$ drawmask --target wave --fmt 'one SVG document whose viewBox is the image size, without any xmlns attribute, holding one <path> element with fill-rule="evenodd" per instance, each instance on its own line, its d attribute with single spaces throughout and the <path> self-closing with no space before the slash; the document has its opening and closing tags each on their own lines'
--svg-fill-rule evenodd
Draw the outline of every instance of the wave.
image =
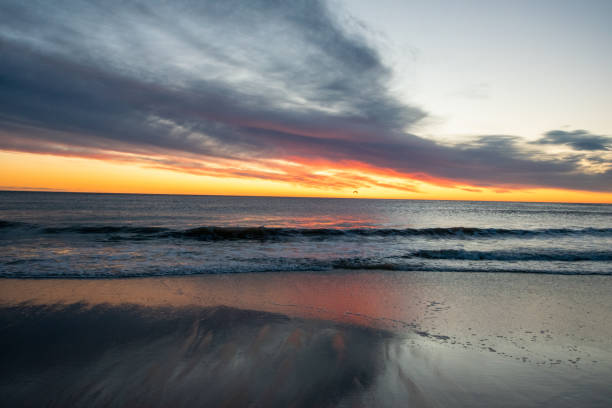
<svg viewBox="0 0 612 408">
<path fill-rule="evenodd" d="M 464 265 L 441 265 L 417 263 L 397 263 L 373 260 L 369 261 L 348 259 L 339 259 L 331 261 L 310 260 L 309 262 L 277 262 L 272 264 L 213 267 L 171 267 L 146 270 L 135 268 L 118 272 L 114 269 L 90 271 L 62 270 L 42 271 L 30 268 L 18 270 L 0 270 L 0 278 L 25 279 L 46 279 L 50 278 L 65 279 L 112 279 L 209 275 L 219 275 L 245 273 L 272 273 L 276 272 L 289 273 L 328 273 L 347 271 L 353 272 L 382 271 L 389 271 L 409 273 L 430 272 L 483 273 L 544 274 L 548 275 L 605 276 L 612 276 L 612 270 L 574 267 L 570 268 L 561 268 L 550 265 L 543 265 L 539 267 L 527 264 L 509 265 L 489 265 L 484 266 Z"/>
<path fill-rule="evenodd" d="M 595 262 L 612 261 L 612 252 L 608 251 L 571 251 L 549 250 L 527 251 L 473 251 L 458 249 L 442 249 L 438 250 L 419 250 L 404 256 L 406 258 L 419 258 L 435 260 L 479 260 L 502 261 L 548 261 L 571 262 L 590 261 Z"/>
<path fill-rule="evenodd" d="M 0 220 L 0 230 L 3 229 L 13 228 L 18 227 L 25 225 L 24 223 L 14 221 Z"/>
<path fill-rule="evenodd" d="M 381 262 L 383 263 L 355 264 L 350 262 L 344 263 L 342 262 L 337 264 L 332 268 L 336 270 L 369 271 L 379 270 L 384 271 L 411 272 L 438 272 L 442 273 L 447 272 L 476 273 L 506 273 L 529 274 L 564 275 L 572 275 L 589 276 L 593 275 L 602 276 L 612 276 L 612 270 L 580 270 L 574 269 L 570 270 L 550 269 L 541 268 L 539 269 L 524 267 L 515 267 L 493 268 L 489 266 L 485 267 L 436 266 L 432 265 L 397 264 Z"/>
<path fill-rule="evenodd" d="M 470 227 L 389 229 L 371 228 L 337 229 L 272 228 L 264 227 L 201 227 L 182 231 L 167 232 L 162 235 L 178 238 L 190 238 L 202 240 L 269 240 L 285 238 L 297 238 L 301 237 L 319 239 L 330 239 L 346 237 L 402 237 L 419 236 L 437 238 L 525 237 L 569 235 L 612 235 L 612 228 L 558 229 L 536 229 L 532 230 L 518 229 L 474 228 Z"/>
<path fill-rule="evenodd" d="M 603 275 L 612 276 L 612 251 L 564 251 L 560 249 L 543 249 L 531 251 L 520 249 L 513 251 L 468 251 L 457 249 L 427 250 L 422 249 L 403 256 L 309 257 L 265 256 L 243 257 L 221 252 L 218 257 L 201 256 L 189 261 L 178 256 L 143 264 L 142 259 L 127 260 L 120 257 L 118 263 L 106 255 L 89 255 L 75 262 L 57 257 L 51 253 L 29 258 L 9 258 L 0 263 L 0 278 L 118 278 L 222 274 L 278 272 L 330 272 L 339 270 L 354 271 L 370 271 L 374 270 L 412 272 L 468 272 L 491 273 L 521 273 L 567 275 Z"/>
<path fill-rule="evenodd" d="M 162 234 L 169 231 L 168 229 L 159 227 L 145 227 L 123 226 L 80 226 L 59 227 L 48 227 L 42 228 L 42 232 L 48 234 L 72 233 L 85 234 L 131 234 L 154 235 Z"/>
<path fill-rule="evenodd" d="M 407 228 L 402 229 L 392 228 L 356 228 L 348 229 L 326 228 L 302 228 L 205 226 L 181 230 L 152 226 L 75 225 L 58 227 L 40 226 L 17 222 L 0 220 L 0 230 L 5 231 L 18 229 L 41 234 L 84 234 L 107 235 L 109 239 L 123 240 L 167 238 L 184 239 L 192 239 L 206 241 L 239 240 L 279 240 L 295 238 L 307 238 L 320 240 L 359 237 L 406 237 L 415 236 L 452 239 L 520 237 L 529 238 L 560 236 L 580 236 L 584 235 L 607 236 L 612 236 L 612 228 L 584 228 L 580 229 L 564 228 L 538 229 L 514 229 L 463 227 Z"/>
</svg>

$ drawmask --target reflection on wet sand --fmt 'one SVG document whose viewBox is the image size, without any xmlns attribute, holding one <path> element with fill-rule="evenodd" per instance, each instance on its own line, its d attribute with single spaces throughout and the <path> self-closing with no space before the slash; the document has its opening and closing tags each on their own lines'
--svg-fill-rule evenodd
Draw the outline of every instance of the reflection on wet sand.
<svg viewBox="0 0 612 408">
<path fill-rule="evenodd" d="M 412 313 L 422 313 L 418 307 L 406 307 L 423 299 L 417 285 L 394 286 L 392 274 L 387 274 L 384 279 L 372 279 L 372 274 L 339 273 L 330 275 L 301 273 L 284 274 L 280 273 L 261 274 L 211 275 L 187 277 L 90 280 L 59 279 L 45 280 L 5 280 L 0 287 L 0 303 L 15 304 L 26 302 L 37 304 L 77 303 L 118 305 L 128 303 L 151 307 L 166 306 L 197 306 L 206 307 L 224 305 L 247 309 L 281 313 L 292 316 L 331 320 L 376 327 L 397 326 L 399 320 L 415 321 L 422 317 Z"/>
<path fill-rule="evenodd" d="M 333 273 L 269 273 L 205 275 L 185 277 L 114 279 L 2 279 L 0 286 L 0 305 L 15 305 L 25 302 L 44 305 L 65 303 L 108 304 L 112 305 L 133 304 L 151 307 L 214 306 L 224 305 L 244 309 L 264 311 L 298 317 L 320 319 L 386 329 L 396 332 L 413 332 L 419 330 L 442 336 L 461 337 L 508 335 L 513 333 L 557 339 L 561 336 L 576 337 L 612 353 L 612 325 L 608 313 L 612 308 L 612 279 L 601 276 L 575 276 L 516 274 L 430 273 L 379 271 L 363 272 L 340 271 Z"/>
<path fill-rule="evenodd" d="M 86 307 L 80 303 L 64 306 L 22 306 L 0 309 L 0 321 L 4 327 L 0 345 L 2 360 L 0 393 L 6 406 L 147 406 L 312 407 L 376 403 L 365 390 L 373 385 L 385 365 L 385 351 L 392 336 L 382 331 L 311 320 L 293 320 L 282 315 L 223 307 L 205 308 L 154 308 L 138 306 L 104 306 Z M 406 378 L 407 387 L 397 389 L 403 401 L 426 403 L 418 388 Z"/>
</svg>

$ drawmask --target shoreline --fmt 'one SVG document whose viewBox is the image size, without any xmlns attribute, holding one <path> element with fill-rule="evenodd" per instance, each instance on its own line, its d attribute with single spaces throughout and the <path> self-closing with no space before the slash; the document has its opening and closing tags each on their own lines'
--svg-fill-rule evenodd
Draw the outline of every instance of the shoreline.
<svg viewBox="0 0 612 408">
<path fill-rule="evenodd" d="M 62 281 L 97 280 L 103 281 L 110 280 L 126 280 L 176 278 L 195 278 L 209 276 L 223 276 L 227 275 L 232 276 L 258 274 L 325 274 L 337 274 L 350 273 L 355 274 L 375 272 L 378 273 L 396 273 L 415 274 L 415 273 L 456 274 L 536 275 L 561 276 L 569 276 L 584 277 L 595 276 L 612 278 L 612 273 L 608 272 L 582 272 L 578 273 L 570 272 L 530 271 L 515 270 L 493 271 L 482 269 L 429 270 L 412 270 L 396 268 L 384 268 L 380 267 L 362 268 L 353 268 L 339 267 L 339 268 L 312 270 L 278 270 L 247 272 L 223 272 L 181 273 L 171 274 L 173 273 L 156 274 L 152 273 L 134 274 L 110 275 L 73 275 L 59 274 L 55 275 L 49 274 L 19 276 L 19 275 L 0 275 L 0 282 L 3 280 L 31 280 L 35 281 L 42 280 L 58 280 Z"/>
<path fill-rule="evenodd" d="M 461 272 L 404 272 L 384 270 L 338 270 L 332 271 L 248 273 L 101 279 L 70 279 L 52 278 L 18 279 L 0 278 L 0 306 L 16 305 L 25 302 L 29 304 L 134 304 L 148 307 L 163 306 L 173 307 L 196 306 L 205 307 L 224 306 L 286 314 L 290 316 L 345 321 L 355 320 L 355 324 L 379 321 L 395 322 L 410 330 L 417 328 L 416 324 L 430 328 L 441 327 L 446 320 L 446 329 L 459 330 L 464 322 L 465 327 L 476 326 L 479 320 L 483 327 L 513 331 L 512 320 L 524 326 L 529 323 L 533 332 L 547 320 L 554 319 L 558 323 L 571 317 L 569 324 L 578 322 L 594 337 L 612 339 L 612 325 L 607 324 L 606 310 L 612 310 L 612 279 L 598 275 L 567 275 Z M 527 307 L 534 314 L 529 322 L 523 312 Z M 502 315 L 507 316 L 501 325 L 499 319 Z"/>
</svg>

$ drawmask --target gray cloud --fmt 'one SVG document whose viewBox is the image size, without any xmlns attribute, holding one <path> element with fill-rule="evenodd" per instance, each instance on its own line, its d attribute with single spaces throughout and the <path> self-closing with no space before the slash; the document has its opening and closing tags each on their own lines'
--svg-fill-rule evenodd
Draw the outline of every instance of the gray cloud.
<svg viewBox="0 0 612 408">
<path fill-rule="evenodd" d="M 543 186 L 612 191 L 612 172 L 585 173 L 577 157 L 552 158 L 522 147 L 520 138 L 505 136 L 481 136 L 472 143 L 449 147 L 409 133 L 410 126 L 425 116 L 424 111 L 401 102 L 388 90 L 391 73 L 362 32 L 348 32 L 323 1 L 180 1 L 168 2 L 132 1 L 126 2 L 36 1 L 26 2 L 7 0 L 0 5 L 0 149 L 71 155 L 104 156 L 111 152 L 196 158 L 202 161 L 220 159 L 251 160 L 297 158 L 306 160 L 355 161 L 423 179 L 444 179 L 447 184 L 467 183 L 484 186 Z M 302 174 L 305 184 L 312 178 Z"/>
<path fill-rule="evenodd" d="M 577 130 L 570 132 L 559 130 L 552 130 L 548 132 L 541 138 L 533 142 L 535 144 L 567 145 L 571 147 L 575 150 L 590 151 L 610 150 L 610 146 L 612 146 L 612 137 L 593 134 L 585 130 Z"/>
</svg>

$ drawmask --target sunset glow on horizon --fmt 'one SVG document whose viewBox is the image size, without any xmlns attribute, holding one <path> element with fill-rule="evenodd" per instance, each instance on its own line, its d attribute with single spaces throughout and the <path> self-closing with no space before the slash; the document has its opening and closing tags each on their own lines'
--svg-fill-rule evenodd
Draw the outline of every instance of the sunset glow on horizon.
<svg viewBox="0 0 612 408">
<path fill-rule="evenodd" d="M 389 2 L 380 10 L 365 1 L 346 2 L 306 1 L 288 4 L 260 0 L 250 3 L 230 2 L 100 4 L 68 1 L 58 8 L 48 3 L 8 1 L 0 5 L 3 23 L 0 29 L 0 190 L 226 195 L 612 203 L 612 122 L 609 95 L 612 90 L 612 48 L 600 35 L 610 31 L 601 11 L 610 11 L 610 3 L 594 1 L 577 10 L 571 2 L 519 2 L 502 17 L 500 4 L 471 3 L 455 13 L 466 19 L 461 23 L 440 15 L 437 7 Z M 509 24 L 525 24 L 515 38 L 495 29 Z M 572 67 L 553 64 L 572 55 L 580 55 Z M 475 68 L 469 58 L 482 58 Z M 489 34 L 487 44 L 477 39 Z M 454 44 L 458 35 L 466 44 Z"/>
<path fill-rule="evenodd" d="M 67 192 L 202 195 L 266 196 L 343 198 L 362 199 L 406 199 L 439 200 L 561 202 L 612 203 L 612 193 L 601 193 L 556 189 L 531 188 L 502 190 L 464 185 L 446 187 L 416 180 L 409 180 L 414 190 L 404 191 L 390 187 L 395 183 L 407 183 L 406 179 L 387 179 L 374 176 L 378 182 L 386 186 L 373 186 L 356 190 L 352 188 L 312 187 L 303 186 L 299 182 L 267 180 L 257 178 L 209 176 L 114 161 L 6 152 L 0 152 L 0 190 L 17 191 L 44 191 Z M 348 171 L 346 177 L 362 175 Z"/>
</svg>

